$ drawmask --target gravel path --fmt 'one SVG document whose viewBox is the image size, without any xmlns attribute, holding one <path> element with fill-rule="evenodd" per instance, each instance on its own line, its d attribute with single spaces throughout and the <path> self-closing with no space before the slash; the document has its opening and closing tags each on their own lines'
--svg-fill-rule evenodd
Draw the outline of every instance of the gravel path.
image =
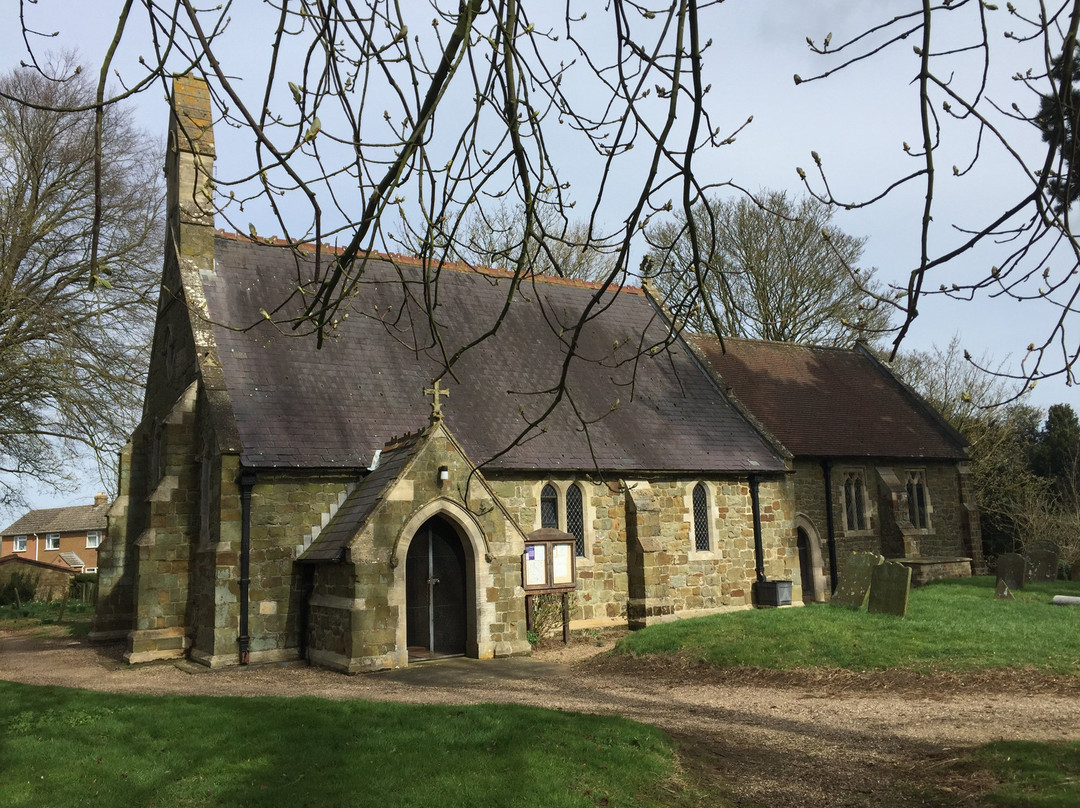
<svg viewBox="0 0 1080 808">
<path fill-rule="evenodd" d="M 672 659 L 660 663 L 599 654 L 612 646 L 615 638 L 579 640 L 567 647 L 554 642 L 528 659 L 484 661 L 458 659 L 413 666 L 406 670 L 350 677 L 299 664 L 210 671 L 190 663 L 160 663 L 131 667 L 121 662 L 119 646 L 91 646 L 76 640 L 35 638 L 31 632 L 0 632 L 0 679 L 117 692 L 168 694 L 311 696 L 420 703 L 517 702 L 558 709 L 621 715 L 662 727 L 678 741 L 682 763 L 697 779 L 729 789 L 738 803 L 849 806 L 921 804 L 914 796 L 905 801 L 904 784 L 934 782 L 952 792 L 951 803 L 978 805 L 978 795 L 988 784 L 977 775 L 963 774 L 950 765 L 969 747 L 1001 739 L 1080 740 L 1080 681 L 1075 677 L 1049 677 L 1025 673 L 955 677 L 809 672 L 712 671 Z"/>
</svg>

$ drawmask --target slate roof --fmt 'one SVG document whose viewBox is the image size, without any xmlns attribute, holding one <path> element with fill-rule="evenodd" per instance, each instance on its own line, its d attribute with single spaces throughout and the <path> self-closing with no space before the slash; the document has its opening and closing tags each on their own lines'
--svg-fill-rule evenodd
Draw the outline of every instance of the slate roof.
<svg viewBox="0 0 1080 808">
<path fill-rule="evenodd" d="M 794 456 L 965 459 L 966 440 L 926 403 L 864 349 L 837 349 L 786 343 L 725 338 L 726 354 L 716 338 L 697 336 L 690 339 L 737 397 Z"/>
<path fill-rule="evenodd" d="M 567 397 L 556 403 L 553 394 L 576 316 L 599 290 L 586 284 L 549 279 L 522 284 L 495 335 L 470 349 L 441 384 L 451 392 L 444 404 L 445 421 L 470 458 L 490 469 L 593 469 L 627 471 L 782 471 L 785 463 L 729 403 L 683 347 L 648 349 L 665 338 L 668 329 L 640 290 L 602 294 L 598 315 L 585 326 L 569 369 Z M 241 461 L 249 467 L 366 468 L 374 451 L 395 437 L 427 426 L 432 401 L 423 392 L 441 372 L 443 358 L 497 324 L 511 286 L 508 274 L 445 269 L 431 288 L 442 346 L 436 343 L 418 303 L 425 296 L 420 266 L 369 258 L 355 298 L 320 351 L 314 339 L 279 330 L 259 314 L 297 291 L 297 259 L 287 250 L 218 235 L 215 244 L 215 270 L 201 275 L 218 351 L 241 442 Z M 526 417 L 537 417 L 554 404 L 552 413 L 518 445 L 501 454 L 526 427 Z"/>
<path fill-rule="evenodd" d="M 377 468 L 366 476 L 346 499 L 333 517 L 309 548 L 298 558 L 300 562 L 340 561 L 341 554 L 374 511 L 388 489 L 395 483 L 414 455 L 419 443 L 419 435 L 413 435 L 382 451 Z"/>
<path fill-rule="evenodd" d="M 106 516 L 109 505 L 103 504 L 32 510 L 28 512 L 2 531 L 0 535 L 26 535 L 52 533 L 81 532 L 92 530 L 106 531 L 107 525 Z"/>
</svg>

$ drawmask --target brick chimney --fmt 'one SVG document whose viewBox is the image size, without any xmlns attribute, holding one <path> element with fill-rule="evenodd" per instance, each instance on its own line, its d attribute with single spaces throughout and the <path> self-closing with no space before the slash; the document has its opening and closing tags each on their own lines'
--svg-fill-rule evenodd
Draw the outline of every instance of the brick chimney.
<svg viewBox="0 0 1080 808">
<path fill-rule="evenodd" d="M 94 497 L 94 506 L 99 507 L 108 504 L 108 497 L 106 493 L 102 492 L 97 492 Z"/>
</svg>

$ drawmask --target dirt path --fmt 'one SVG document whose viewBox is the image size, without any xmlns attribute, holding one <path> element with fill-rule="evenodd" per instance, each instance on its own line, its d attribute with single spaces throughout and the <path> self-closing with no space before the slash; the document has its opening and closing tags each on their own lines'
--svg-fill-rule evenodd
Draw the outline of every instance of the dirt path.
<svg viewBox="0 0 1080 808">
<path fill-rule="evenodd" d="M 351 677 L 301 665 L 209 671 L 189 663 L 162 663 L 131 667 L 121 662 L 119 646 L 94 647 L 75 640 L 37 639 L 29 632 L 0 632 L 0 679 L 117 692 L 169 694 L 311 696 L 425 703 L 519 702 L 551 708 L 621 715 L 662 727 L 678 741 L 683 762 L 698 778 L 728 787 L 739 803 L 848 806 L 923 804 L 905 786 L 930 781 L 952 790 L 951 804 L 976 804 L 986 782 L 954 772 L 949 765 L 967 748 L 999 739 L 1080 740 L 1080 683 L 1074 678 L 1019 674 L 970 677 L 923 677 L 829 673 L 778 673 L 714 671 L 674 661 L 659 663 L 596 655 L 612 646 L 613 639 L 580 641 L 565 649 L 559 642 L 527 659 L 486 661 L 458 660 L 413 666 L 407 670 Z"/>
</svg>

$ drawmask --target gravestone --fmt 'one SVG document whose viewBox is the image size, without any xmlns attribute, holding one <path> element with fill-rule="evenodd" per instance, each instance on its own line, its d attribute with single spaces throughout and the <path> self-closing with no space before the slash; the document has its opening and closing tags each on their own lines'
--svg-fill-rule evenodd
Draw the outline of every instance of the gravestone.
<svg viewBox="0 0 1080 808">
<path fill-rule="evenodd" d="M 997 580 L 1004 581 L 1010 590 L 1017 590 L 1022 589 L 1026 577 L 1027 561 L 1023 556 L 1015 553 L 1006 553 L 998 556 L 997 561 Z"/>
<path fill-rule="evenodd" d="M 858 552 L 849 556 L 832 597 L 830 603 L 835 605 L 858 609 L 862 608 L 866 603 L 871 586 L 874 569 L 884 562 L 884 558 L 878 554 L 866 552 Z"/>
<path fill-rule="evenodd" d="M 995 598 L 998 599 L 1015 600 L 1014 595 L 1005 580 L 998 578 L 995 593 Z"/>
<path fill-rule="evenodd" d="M 1057 578 L 1059 559 L 1059 555 L 1056 549 L 1042 548 L 1029 550 L 1027 556 L 1028 570 L 1026 580 L 1036 582 L 1054 582 Z"/>
<path fill-rule="evenodd" d="M 1055 595 L 1052 600 L 1052 605 L 1080 606 L 1080 597 L 1063 595 Z"/>
<path fill-rule="evenodd" d="M 868 604 L 868 612 L 905 617 L 909 598 L 912 569 L 897 561 L 887 561 L 873 568 Z"/>
</svg>

